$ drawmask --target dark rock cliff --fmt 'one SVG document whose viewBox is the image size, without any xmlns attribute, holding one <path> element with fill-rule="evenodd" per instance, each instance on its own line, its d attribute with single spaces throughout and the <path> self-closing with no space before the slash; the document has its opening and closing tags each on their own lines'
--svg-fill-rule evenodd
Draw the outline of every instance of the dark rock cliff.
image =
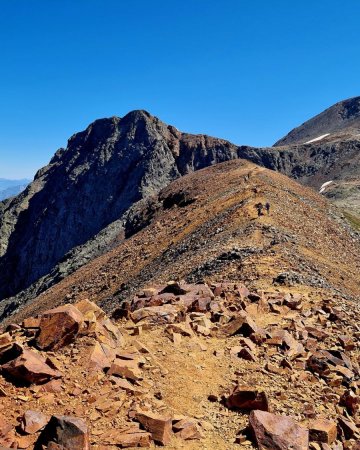
<svg viewBox="0 0 360 450">
<path fill-rule="evenodd" d="M 180 176 L 197 169 L 236 157 L 237 148 L 225 141 L 204 136 L 193 136 L 181 133 L 144 111 L 133 111 L 121 119 L 116 117 L 94 121 L 85 131 L 75 134 L 69 141 L 66 149 L 60 149 L 51 160 L 49 165 L 38 172 L 33 183 L 19 196 L 0 208 L 0 298 L 8 297 L 27 287 L 52 269 L 74 247 L 82 245 L 110 224 L 120 218 L 135 202 L 154 194 Z"/>
</svg>

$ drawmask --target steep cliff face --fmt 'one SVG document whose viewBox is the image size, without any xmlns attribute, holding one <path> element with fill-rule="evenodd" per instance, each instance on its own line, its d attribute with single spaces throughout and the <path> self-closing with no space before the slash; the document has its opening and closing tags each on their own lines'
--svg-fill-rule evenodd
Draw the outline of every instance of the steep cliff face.
<svg viewBox="0 0 360 450">
<path fill-rule="evenodd" d="M 73 136 L 69 141 L 66 149 L 60 149 L 47 166 L 39 171 L 33 183 L 18 197 L 2 206 L 0 210 L 0 298 L 8 297 L 25 288 L 42 276 L 46 274 L 73 248 L 83 244 L 113 222 L 117 220 L 136 202 L 155 193 L 175 179 L 187 172 L 236 157 L 236 147 L 223 140 L 183 134 L 143 111 L 133 111 L 122 119 L 115 117 L 96 121 L 84 131 Z"/>
</svg>

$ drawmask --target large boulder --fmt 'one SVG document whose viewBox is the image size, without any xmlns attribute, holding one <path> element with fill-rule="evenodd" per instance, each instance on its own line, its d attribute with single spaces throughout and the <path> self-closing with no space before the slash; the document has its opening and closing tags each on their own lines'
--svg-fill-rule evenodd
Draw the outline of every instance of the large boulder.
<svg viewBox="0 0 360 450">
<path fill-rule="evenodd" d="M 38 348 L 45 350 L 56 350 L 73 342 L 77 335 L 80 331 L 83 324 L 83 315 L 77 308 L 72 305 L 68 304 L 45 312 L 42 314 L 39 327 L 40 329 L 36 341 Z"/>
<path fill-rule="evenodd" d="M 37 446 L 36 448 L 43 448 L 40 446 L 51 449 L 68 450 L 90 450 L 89 432 L 87 426 L 83 419 L 69 416 L 52 416 L 50 420 L 38 439 Z"/>
<path fill-rule="evenodd" d="M 24 349 L 21 355 L 2 366 L 2 372 L 11 379 L 9 380 L 27 384 L 42 384 L 54 378 L 60 378 L 63 374 L 49 366 L 43 357 L 31 350 Z"/>
<path fill-rule="evenodd" d="M 300 426 L 292 419 L 288 417 L 273 414 L 259 410 L 255 410 L 250 413 L 249 422 L 251 431 L 260 450 L 308 450 L 309 444 L 309 434 L 308 430 Z"/>
</svg>

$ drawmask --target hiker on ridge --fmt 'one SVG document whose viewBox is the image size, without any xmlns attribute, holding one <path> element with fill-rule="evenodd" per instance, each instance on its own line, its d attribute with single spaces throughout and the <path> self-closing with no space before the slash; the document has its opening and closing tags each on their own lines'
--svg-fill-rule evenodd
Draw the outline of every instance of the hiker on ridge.
<svg viewBox="0 0 360 450">
<path fill-rule="evenodd" d="M 259 217 L 264 214 L 262 212 L 263 208 L 263 204 L 260 202 L 261 203 L 257 203 L 255 206 L 256 210 L 257 208 L 258 217 Z"/>
</svg>

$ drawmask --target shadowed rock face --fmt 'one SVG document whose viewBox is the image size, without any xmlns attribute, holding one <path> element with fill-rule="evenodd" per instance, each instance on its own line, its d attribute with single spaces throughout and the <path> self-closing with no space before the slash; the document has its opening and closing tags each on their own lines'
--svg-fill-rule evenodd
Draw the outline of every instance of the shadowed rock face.
<svg viewBox="0 0 360 450">
<path fill-rule="evenodd" d="M 21 195 L 9 202 L 1 204 L 0 213 L 0 298 L 7 297 L 28 286 L 40 277 L 46 274 L 74 247 L 83 244 L 108 225 L 121 217 L 130 206 L 145 197 L 153 195 L 172 181 L 187 172 L 236 157 L 237 147 L 225 141 L 204 136 L 193 136 L 180 133 L 174 127 L 168 126 L 144 111 L 133 111 L 122 119 L 115 117 L 96 121 L 84 131 L 74 135 L 69 141 L 66 149 L 60 149 L 51 160 L 49 165 L 38 172 L 33 183 Z"/>
<path fill-rule="evenodd" d="M 360 97 L 355 97 L 337 103 L 288 133 L 287 135 L 275 143 L 275 146 L 279 146 L 305 143 L 310 140 L 318 138 L 329 134 L 330 139 L 332 134 L 347 136 L 349 137 L 360 133 Z"/>
</svg>

